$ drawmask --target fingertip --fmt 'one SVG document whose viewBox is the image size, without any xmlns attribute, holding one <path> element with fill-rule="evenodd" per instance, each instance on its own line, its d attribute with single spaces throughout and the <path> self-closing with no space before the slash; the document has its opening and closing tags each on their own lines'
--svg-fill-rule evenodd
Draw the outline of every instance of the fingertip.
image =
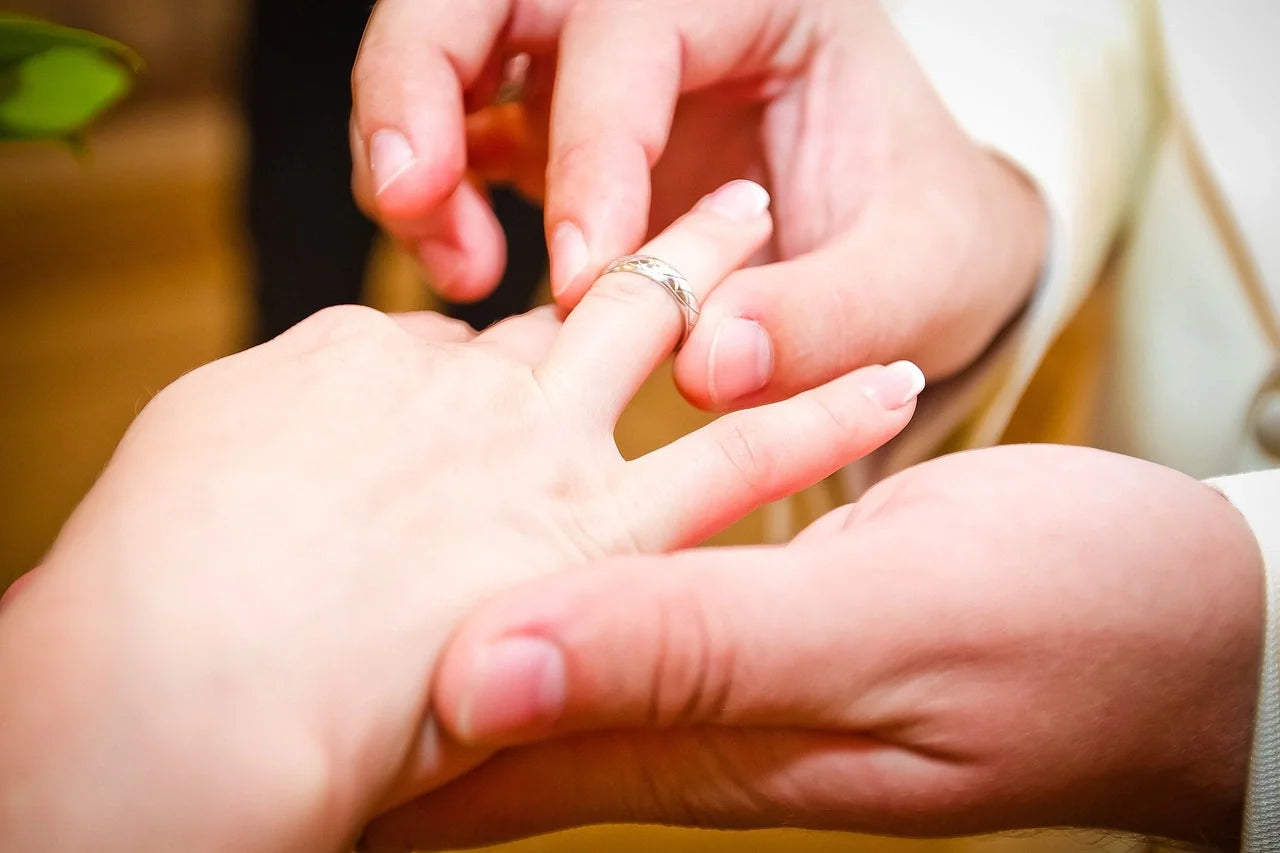
<svg viewBox="0 0 1280 853">
<path fill-rule="evenodd" d="M 696 205 L 695 210 L 710 212 L 724 217 L 733 221 L 749 223 L 768 215 L 771 199 L 769 192 L 757 182 L 745 179 L 738 179 L 730 181 L 704 197 Z M 769 216 L 770 227 L 773 222 Z"/>
<path fill-rule="evenodd" d="M 457 629 L 442 656 L 432 691 L 432 703 L 442 726 L 459 741 L 470 746 L 506 746 L 539 738 L 557 729 L 566 713 L 581 648 L 600 641 L 601 619 L 616 608 L 615 590 L 607 578 L 613 571 L 625 572 L 626 562 L 615 566 L 593 566 L 589 571 L 573 572 L 532 582 L 498 597 L 469 615 Z"/>
<path fill-rule="evenodd" d="M 457 302 L 472 302 L 488 296 L 499 283 L 506 264 L 506 242 L 500 223 L 480 192 L 468 183 L 463 183 L 454 194 L 429 220 L 425 228 L 413 222 L 401 225 L 410 235 L 401 237 L 409 243 L 427 275 L 431 288 L 447 299 Z"/>
<path fill-rule="evenodd" d="M 456 247 L 440 240 L 430 239 L 420 242 L 416 248 L 416 255 L 430 286 L 431 290 L 450 301 L 466 301 L 458 295 L 458 282 L 466 274 L 467 262 L 465 254 Z"/>
<path fill-rule="evenodd" d="M 501 245 L 481 251 L 474 250 L 468 251 L 440 241 L 427 240 L 417 246 L 416 253 L 431 290 L 450 302 L 466 304 L 481 300 L 492 294 L 501 278 L 503 249 Z"/>
<path fill-rule="evenodd" d="M 555 643 L 536 635 L 513 635 L 488 643 L 474 655 L 471 669 L 466 675 L 466 686 L 459 691 L 451 721 L 455 735 L 463 744 L 474 745 L 517 742 L 549 729 L 563 714 L 567 690 L 567 667 L 563 653 Z"/>
<path fill-rule="evenodd" d="M 702 323 L 701 319 L 684 346 L 676 353 L 673 365 L 673 376 L 677 389 L 690 404 L 704 411 L 718 411 L 713 401 L 708 380 L 708 372 L 707 368 L 713 335 L 709 333 L 704 334 L 700 330 Z"/>
<path fill-rule="evenodd" d="M 558 303 L 570 302 L 575 305 L 585 292 L 586 287 L 582 286 L 589 262 L 589 251 L 583 229 L 573 221 L 565 220 L 556 225 L 551 233 L 549 243 L 551 288 Z"/>
<path fill-rule="evenodd" d="M 733 314 L 721 315 L 717 312 L 705 312 L 686 345 L 676 356 L 674 376 L 678 389 L 691 404 L 708 411 L 724 412 L 767 402 L 775 371 L 775 355 L 774 344 L 768 330 L 756 319 Z"/>
<path fill-rule="evenodd" d="M 458 260 L 442 273 L 433 272 L 427 267 L 427 273 L 432 290 L 445 300 L 458 304 L 469 304 L 478 302 L 492 295 L 497 288 L 501 273 L 488 273 L 485 266 L 473 267 L 466 256 L 457 253 Z"/>
<path fill-rule="evenodd" d="M 858 384 L 864 394 L 875 404 L 886 411 L 898 411 L 913 407 L 919 395 L 925 389 L 926 379 L 922 369 L 911 361 L 902 360 L 883 366 L 871 366 L 856 373 Z"/>
<path fill-rule="evenodd" d="M 650 169 L 643 146 L 628 140 L 588 140 L 558 153 L 549 166 L 547 174 L 547 204 L 548 242 L 551 258 L 551 287 L 557 303 L 567 308 L 577 304 L 610 259 L 636 250 L 645 238 L 648 226 L 650 191 Z"/>
<path fill-rule="evenodd" d="M 391 221 L 404 220 L 420 220 L 426 218 L 453 194 L 461 185 L 465 169 L 465 159 L 457 162 L 427 161 L 418 153 L 411 152 L 406 155 L 407 138 L 397 131 L 380 130 L 366 143 L 369 150 L 369 172 L 373 206 L 380 218 Z"/>
</svg>

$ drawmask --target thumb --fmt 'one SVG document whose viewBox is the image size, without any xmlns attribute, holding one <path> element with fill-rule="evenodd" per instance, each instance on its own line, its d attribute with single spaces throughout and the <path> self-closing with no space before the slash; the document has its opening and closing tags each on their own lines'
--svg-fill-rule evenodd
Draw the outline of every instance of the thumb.
<svg viewBox="0 0 1280 853">
<path fill-rule="evenodd" d="M 510 591 L 469 616 L 445 650 L 432 699 L 442 725 L 465 744 L 498 747 L 588 730 L 705 724 L 821 727 L 850 724 L 860 681 L 874 676 L 867 661 L 858 661 L 853 651 L 867 641 L 862 629 L 875 620 L 860 620 L 850 572 L 837 571 L 852 556 L 837 537 L 806 546 L 703 549 L 666 556 L 627 558 L 577 573 L 553 576 Z"/>
<path fill-rule="evenodd" d="M 836 244 L 792 259 L 741 270 L 728 277 L 705 301 L 697 324 L 675 360 L 675 379 L 682 393 L 695 405 L 708 410 L 737 409 L 783 399 L 883 358 L 894 360 L 908 357 L 921 310 L 904 304 L 912 290 L 885 270 L 881 252 L 861 258 L 847 246 Z"/>
</svg>

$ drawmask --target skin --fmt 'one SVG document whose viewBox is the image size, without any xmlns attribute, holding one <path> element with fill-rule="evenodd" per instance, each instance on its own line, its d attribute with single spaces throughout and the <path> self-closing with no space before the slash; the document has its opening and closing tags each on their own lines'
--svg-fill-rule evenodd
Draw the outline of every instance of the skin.
<svg viewBox="0 0 1280 853">
<path fill-rule="evenodd" d="M 477 298 L 493 289 L 505 261 L 502 234 L 484 199 L 486 181 L 512 183 L 544 204 L 553 293 L 564 310 L 574 306 L 607 260 L 629 252 L 716 183 L 743 174 L 766 184 L 776 200 L 777 230 L 757 265 L 732 275 L 707 301 L 696 331 L 675 361 L 676 382 L 689 401 L 709 409 L 735 408 L 783 398 L 866 364 L 910 358 L 936 379 L 968 366 L 1025 304 L 1044 258 L 1047 213 L 1037 193 L 1016 169 L 972 142 L 952 119 L 878 4 L 867 0 L 740 0 L 718 3 L 645 0 L 380 0 L 371 17 L 353 73 L 353 189 L 362 207 L 422 261 L 437 289 L 453 299 Z M 506 58 L 523 51 L 532 57 L 521 104 L 491 107 Z"/>
<path fill-rule="evenodd" d="M 605 277 L 563 326 L 547 309 L 514 319 L 478 336 L 465 326 L 429 313 L 394 317 L 354 306 L 323 311 L 272 342 L 202 367 L 173 383 L 147 405 L 39 568 L 0 603 L 0 682 L 21 687 L 0 693 L 0 848 L 7 850 L 317 851 L 346 849 L 372 815 L 410 799 L 458 770 L 441 763 L 426 716 L 434 661 L 461 615 L 506 586 L 614 555 L 662 551 L 696 542 L 759 504 L 815 481 L 893 436 L 911 417 L 919 372 L 912 365 L 868 368 L 791 401 L 729 416 L 639 460 L 623 461 L 611 438 L 620 409 L 680 336 L 679 313 L 659 287 L 630 274 Z M 702 295 L 769 237 L 770 221 L 760 189 L 736 183 L 705 202 L 654 241 L 653 249 L 680 262 Z"/>
<path fill-rule="evenodd" d="M 1244 518 L 1211 487 L 1150 463 L 1083 448 L 1026 445 L 952 455 L 908 470 L 877 485 L 860 502 L 826 515 L 786 546 L 713 550 L 608 561 L 603 570 L 569 573 L 512 589 L 467 617 L 446 652 L 432 696 L 447 748 L 500 754 L 467 776 L 379 820 L 366 836 L 369 851 L 454 848 L 597 822 L 653 822 L 724 828 L 791 826 L 909 835 L 953 835 L 1059 825 L 1110 828 L 1230 847 L 1238 839 L 1261 651 L 1264 603 L 1260 553 Z"/>
</svg>

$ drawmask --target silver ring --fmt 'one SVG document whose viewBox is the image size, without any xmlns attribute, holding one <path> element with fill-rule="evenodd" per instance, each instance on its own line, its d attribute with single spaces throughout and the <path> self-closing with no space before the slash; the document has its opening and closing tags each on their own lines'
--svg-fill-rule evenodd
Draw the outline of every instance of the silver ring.
<svg viewBox="0 0 1280 853">
<path fill-rule="evenodd" d="M 671 295 L 681 310 L 684 321 L 684 329 L 677 347 L 681 347 L 687 339 L 698 319 L 700 311 L 697 299 L 690 287 L 687 279 L 669 264 L 655 257 L 644 255 L 631 255 L 618 258 L 609 263 L 602 272 L 601 276 L 617 272 L 632 272 L 645 277 L 658 284 Z"/>
</svg>

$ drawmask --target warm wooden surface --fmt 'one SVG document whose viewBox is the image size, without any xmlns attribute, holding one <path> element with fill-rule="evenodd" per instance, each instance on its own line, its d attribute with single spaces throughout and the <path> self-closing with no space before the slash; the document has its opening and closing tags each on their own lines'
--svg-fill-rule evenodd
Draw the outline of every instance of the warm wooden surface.
<svg viewBox="0 0 1280 853">
<path fill-rule="evenodd" d="M 94 139 L 92 161 L 78 165 L 61 149 L 0 147 L 0 586 L 37 562 L 75 502 L 89 486 L 129 421 L 155 391 L 188 369 L 240 347 L 246 322 L 243 264 L 236 211 L 240 132 L 233 109 L 216 101 L 148 105 L 116 120 Z M 795 832 L 740 834 L 697 833 L 650 829 L 600 828 L 535 840 L 504 849 L 532 853 L 556 851 L 761 851 L 917 851 L 1098 850 L 1096 838 L 1075 839 L 1046 835 L 974 842 L 895 842 L 845 835 Z M 656 446 L 706 420 L 679 400 L 664 372 L 648 385 L 620 428 L 620 442 L 628 454 Z M 375 262 L 370 291 L 376 303 L 390 310 L 423 305 L 424 295 L 403 259 L 384 254 Z M 717 541 L 757 542 L 762 527 L 755 517 Z"/>
<path fill-rule="evenodd" d="M 126 426 L 150 395 L 187 369 L 231 351 L 237 344 L 245 315 L 233 204 L 239 132 L 231 111 L 215 103 L 141 110 L 111 125 L 95 138 L 89 161 L 81 165 L 60 147 L 0 146 L 0 507 L 0 581 L 33 566 L 80 495 L 87 489 Z"/>
</svg>

